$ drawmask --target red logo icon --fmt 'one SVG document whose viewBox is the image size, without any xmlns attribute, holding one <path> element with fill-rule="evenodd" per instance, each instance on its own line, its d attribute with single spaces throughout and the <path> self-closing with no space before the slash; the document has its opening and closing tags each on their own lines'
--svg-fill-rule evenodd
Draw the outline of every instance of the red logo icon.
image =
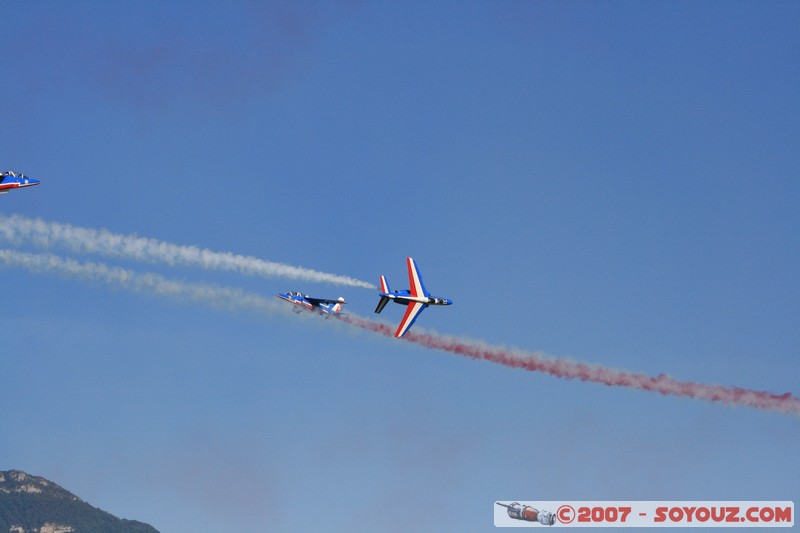
<svg viewBox="0 0 800 533">
<path fill-rule="evenodd" d="M 575 512 L 574 508 L 568 505 L 561 505 L 556 512 L 556 515 L 559 521 L 564 524 L 568 524 L 572 522 L 575 518 Z"/>
</svg>

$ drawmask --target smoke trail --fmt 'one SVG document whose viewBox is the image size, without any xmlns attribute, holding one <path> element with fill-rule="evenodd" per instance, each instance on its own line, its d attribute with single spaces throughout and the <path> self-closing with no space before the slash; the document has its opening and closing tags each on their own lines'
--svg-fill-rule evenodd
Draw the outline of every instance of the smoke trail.
<svg viewBox="0 0 800 533">
<path fill-rule="evenodd" d="M 0 264 L 23 267 L 29 270 L 43 272 L 58 272 L 62 274 L 116 286 L 135 292 L 147 292 L 162 296 L 187 299 L 226 309 L 241 309 L 259 312 L 274 312 L 280 309 L 279 303 L 255 294 L 236 289 L 203 284 L 191 284 L 169 279 L 154 273 L 146 273 L 140 274 L 130 270 L 107 265 L 103 263 L 87 262 L 83 263 L 51 254 L 34 254 L 4 249 L 0 249 Z"/>
<path fill-rule="evenodd" d="M 146 262 L 199 267 L 208 270 L 221 270 L 270 277 L 274 276 L 374 289 L 374 284 L 352 278 L 264 260 L 253 257 L 215 251 L 195 246 L 178 245 L 158 240 L 131 235 L 116 234 L 104 229 L 85 228 L 54 222 L 48 222 L 38 218 L 33 219 L 18 215 L 5 216 L 0 213 L 0 239 L 10 243 L 30 242 L 42 248 L 60 246 L 78 253 L 93 253 L 113 257 L 121 257 Z"/>
<path fill-rule="evenodd" d="M 477 341 L 410 331 L 402 338 L 427 348 L 445 351 L 468 357 L 532 371 L 545 373 L 560 378 L 573 379 L 660 393 L 664 395 L 686 397 L 734 405 L 741 405 L 783 413 L 800 414 L 800 399 L 788 393 L 779 395 L 736 387 L 729 387 L 678 380 L 662 374 L 655 377 L 582 363 L 564 359 L 548 357 L 541 353 L 530 353 L 493 346 Z M 395 327 L 362 319 L 352 315 L 339 315 L 341 321 L 391 338 L 394 334 Z"/>
<path fill-rule="evenodd" d="M 544 373 L 557 377 L 658 392 L 664 395 L 685 397 L 792 414 L 800 414 L 800 399 L 787 392 L 781 395 L 735 387 L 729 387 L 678 380 L 662 374 L 655 377 L 557 358 L 549 357 L 540 352 L 532 353 L 493 346 L 476 340 L 408 331 L 403 339 L 424 347 L 531 371 Z M 135 292 L 149 292 L 159 295 L 184 298 L 218 307 L 263 312 L 275 312 L 281 308 L 279 302 L 237 289 L 201 284 L 190 284 L 172 280 L 151 273 L 141 274 L 125 269 L 92 262 L 83 263 L 49 254 L 33 254 L 0 249 L 0 264 L 23 267 L 35 271 L 53 271 L 121 287 Z M 395 326 L 370 321 L 351 314 L 335 315 L 344 323 L 388 337 L 393 337 Z"/>
</svg>

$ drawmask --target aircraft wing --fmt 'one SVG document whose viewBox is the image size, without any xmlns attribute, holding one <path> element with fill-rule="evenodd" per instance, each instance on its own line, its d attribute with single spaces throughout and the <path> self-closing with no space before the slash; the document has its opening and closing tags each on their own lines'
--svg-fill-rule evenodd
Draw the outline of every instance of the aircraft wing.
<svg viewBox="0 0 800 533">
<path fill-rule="evenodd" d="M 429 305 L 418 302 L 412 302 L 408 304 L 406 312 L 395 334 L 395 337 L 402 337 L 411 326 L 422 311 Z"/>
<path fill-rule="evenodd" d="M 407 259 L 410 290 L 411 295 L 415 297 L 421 297 L 430 295 L 424 286 L 417 266 L 413 258 L 409 257 Z"/>
</svg>

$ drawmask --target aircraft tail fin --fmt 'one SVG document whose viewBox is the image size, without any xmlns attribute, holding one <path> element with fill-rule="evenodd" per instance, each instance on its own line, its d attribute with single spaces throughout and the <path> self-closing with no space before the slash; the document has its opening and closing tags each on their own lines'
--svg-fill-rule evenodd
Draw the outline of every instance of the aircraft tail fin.
<svg viewBox="0 0 800 533">
<path fill-rule="evenodd" d="M 343 297 L 339 297 L 336 302 L 332 309 L 333 313 L 340 313 L 342 308 L 342 304 L 346 303 Z"/>
<path fill-rule="evenodd" d="M 381 297 L 381 298 L 375 310 L 376 314 L 380 313 L 389 301 L 390 299 L 387 297 Z"/>
<path fill-rule="evenodd" d="M 388 294 L 391 292 L 387 281 L 385 276 L 381 275 L 380 278 L 380 286 L 381 294 Z M 390 299 L 385 296 L 381 296 L 380 300 L 375 310 L 376 314 L 381 312 L 384 308 Z"/>
<path fill-rule="evenodd" d="M 385 276 L 381 275 L 380 278 L 380 282 L 381 292 L 385 294 L 391 292 L 387 281 Z"/>
<path fill-rule="evenodd" d="M 376 313 L 380 313 L 386 305 L 388 302 L 389 304 L 389 300 L 390 299 L 385 296 L 381 296 L 381 298 L 379 302 L 378 303 L 378 307 L 374 308 Z"/>
</svg>

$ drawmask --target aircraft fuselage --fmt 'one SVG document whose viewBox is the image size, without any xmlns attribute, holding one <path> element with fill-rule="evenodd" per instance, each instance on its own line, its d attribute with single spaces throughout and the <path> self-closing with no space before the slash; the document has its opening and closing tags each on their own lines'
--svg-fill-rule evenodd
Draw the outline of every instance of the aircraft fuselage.
<svg viewBox="0 0 800 533">
<path fill-rule="evenodd" d="M 395 303 L 403 305 L 407 305 L 411 303 L 420 303 L 430 305 L 452 305 L 452 300 L 435 297 L 418 297 L 393 293 L 382 293 L 378 296 L 389 298 Z"/>
<path fill-rule="evenodd" d="M 4 194 L 13 189 L 23 188 L 38 185 L 40 181 L 29 177 L 23 174 L 10 171 L 0 172 L 0 194 Z"/>
</svg>

